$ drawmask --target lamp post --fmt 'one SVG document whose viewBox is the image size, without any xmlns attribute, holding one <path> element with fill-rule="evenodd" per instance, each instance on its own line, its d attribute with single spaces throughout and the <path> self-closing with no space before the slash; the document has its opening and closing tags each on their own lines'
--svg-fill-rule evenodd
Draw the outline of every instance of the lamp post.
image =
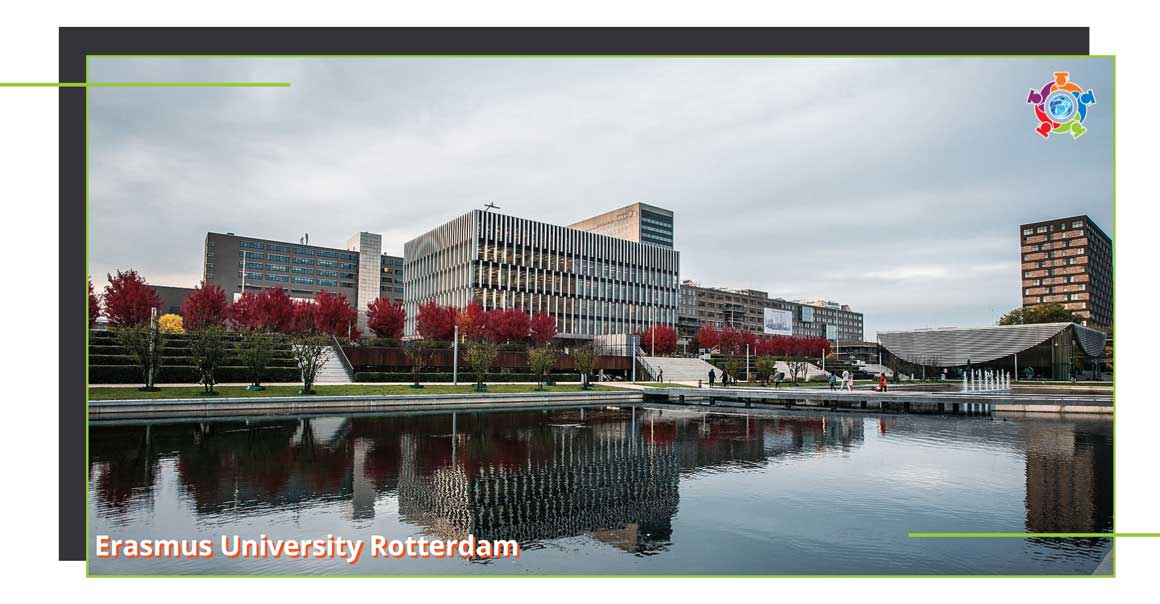
<svg viewBox="0 0 1160 604">
<path fill-rule="evenodd" d="M 656 326 L 655 321 L 655 306 L 650 306 L 650 332 L 651 336 L 650 355 L 655 358 L 655 330 Z"/>
<path fill-rule="evenodd" d="M 458 325 L 454 325 L 453 350 L 453 385 L 458 385 L 458 373 L 459 329 Z"/>
</svg>

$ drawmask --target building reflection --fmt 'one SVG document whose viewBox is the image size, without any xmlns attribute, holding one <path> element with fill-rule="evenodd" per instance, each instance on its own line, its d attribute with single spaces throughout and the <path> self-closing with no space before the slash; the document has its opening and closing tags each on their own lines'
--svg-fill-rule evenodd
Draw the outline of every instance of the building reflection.
<svg viewBox="0 0 1160 604">
<path fill-rule="evenodd" d="M 679 508 L 681 480 L 722 471 L 737 472 L 807 456 L 843 454 L 862 445 L 865 425 L 879 438 L 909 438 L 916 431 L 953 430 L 952 439 L 1022 451 L 1026 456 L 1026 522 L 1028 532 L 1099 532 L 1111 528 L 1111 434 L 1059 421 L 1020 432 L 986 430 L 988 422 L 891 423 L 888 430 L 859 416 L 736 415 L 635 408 L 592 408 L 563 410 L 234 421 L 148 425 L 96 426 L 90 431 L 90 480 L 96 513 L 112 522 L 122 522 L 152 505 L 158 476 L 171 468 L 182 498 L 202 517 L 267 514 L 271 509 L 337 504 L 349 522 L 369 526 L 385 502 L 396 501 L 399 518 L 430 535 L 451 539 L 473 534 L 480 538 L 536 541 L 585 536 L 641 556 L 665 550 L 673 539 L 672 521 Z"/>
</svg>

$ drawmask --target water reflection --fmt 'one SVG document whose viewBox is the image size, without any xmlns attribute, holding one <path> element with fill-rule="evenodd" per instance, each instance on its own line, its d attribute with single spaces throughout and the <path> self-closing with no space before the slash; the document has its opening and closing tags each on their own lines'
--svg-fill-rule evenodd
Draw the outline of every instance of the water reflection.
<svg viewBox="0 0 1160 604">
<path fill-rule="evenodd" d="M 515 539 L 532 548 L 579 538 L 654 562 L 641 563 L 640 572 L 693 572 L 711 567 L 697 557 L 730 555 L 731 550 L 689 553 L 677 522 L 682 514 L 698 519 L 687 546 L 714 539 L 726 545 L 739 534 L 764 528 L 762 517 L 730 517 L 721 496 L 770 511 L 868 501 L 853 511 L 899 504 L 897 530 L 959 530 L 953 497 L 957 488 L 1002 492 L 1013 477 L 1005 462 L 1015 455 L 1024 468 L 1025 527 L 996 526 L 977 530 L 1093 532 L 1111 530 L 1111 423 L 1028 420 L 1001 422 L 955 418 L 705 414 L 673 409 L 591 408 L 566 410 L 284 419 L 91 427 L 90 434 L 90 482 L 94 531 L 133 533 L 143 527 L 190 525 L 210 536 L 252 525 L 285 524 L 281 537 L 312 537 L 332 531 L 335 515 L 350 536 L 383 532 L 382 522 L 398 522 L 411 531 L 454 540 L 470 534 L 489 539 Z M 735 568 L 756 572 L 952 572 L 954 552 L 901 556 L 861 556 L 839 564 L 825 550 L 857 535 L 831 535 L 820 521 L 808 567 L 778 566 L 777 539 L 751 546 L 754 555 L 738 553 Z M 997 485 L 955 484 L 953 478 L 928 479 L 905 460 L 907 455 L 944 456 L 951 474 L 956 459 L 995 455 Z M 1025 557 L 1037 572 L 1073 572 L 1075 564 L 1053 567 L 1054 551 L 1073 561 L 1077 551 L 1093 567 L 1107 550 L 1107 542 L 1083 539 L 1072 543 L 1047 540 Z M 795 476 L 797 466 L 816 472 L 817 484 L 796 478 L 782 493 L 764 491 L 772 481 Z M 718 475 L 734 493 L 681 493 L 696 484 L 712 484 Z M 872 480 L 859 464 L 887 462 L 896 467 L 880 468 L 893 482 Z M 546 554 L 536 572 L 602 572 L 573 567 L 556 568 Z M 896 500 L 909 485 L 947 487 L 921 490 L 907 503 Z M 716 508 L 724 513 L 718 534 L 703 526 Z M 146 572 L 210 572 L 162 567 L 156 561 Z M 159 500 L 169 481 L 179 496 Z M 321 510 L 326 522 L 304 518 L 313 509 Z M 261 572 L 301 572 L 297 569 L 272 567 Z M 984 520 L 1001 523 L 1006 510 Z M 945 523 L 937 528 L 913 524 L 926 521 Z M 910 541 L 896 547 L 931 548 Z M 215 572 L 256 572 L 219 567 Z M 460 567 L 442 572 L 472 572 Z"/>
</svg>

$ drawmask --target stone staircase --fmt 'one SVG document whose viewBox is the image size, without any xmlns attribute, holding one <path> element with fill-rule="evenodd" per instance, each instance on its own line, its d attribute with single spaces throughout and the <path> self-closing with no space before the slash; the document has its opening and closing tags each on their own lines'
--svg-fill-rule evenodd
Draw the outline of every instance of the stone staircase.
<svg viewBox="0 0 1160 604">
<path fill-rule="evenodd" d="M 707 383 L 709 372 L 712 368 L 719 379 L 721 371 L 709 363 L 698 358 L 662 357 L 639 357 L 645 365 L 662 373 L 663 382 L 696 382 L 700 380 Z"/>
<path fill-rule="evenodd" d="M 316 375 L 315 383 L 322 384 L 348 384 L 353 382 L 353 377 L 347 370 L 341 360 L 340 355 L 343 353 L 332 346 L 328 352 L 325 362 Z"/>
</svg>

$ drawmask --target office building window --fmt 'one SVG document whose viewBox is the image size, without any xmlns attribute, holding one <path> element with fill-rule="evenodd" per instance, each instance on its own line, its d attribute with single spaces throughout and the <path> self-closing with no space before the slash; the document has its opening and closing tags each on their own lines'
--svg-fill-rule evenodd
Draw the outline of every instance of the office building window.
<svg viewBox="0 0 1160 604">
<path fill-rule="evenodd" d="M 300 255 L 314 255 L 314 251 L 308 248 L 294 247 L 293 252 Z"/>
<path fill-rule="evenodd" d="M 265 246 L 261 243 L 249 241 L 239 241 L 239 246 L 243 248 L 258 249 L 265 249 Z"/>
<path fill-rule="evenodd" d="M 337 281 L 326 279 L 318 279 L 318 285 L 326 287 L 337 287 Z"/>
<path fill-rule="evenodd" d="M 315 260 L 308 258 L 294 257 L 293 262 L 298 264 L 313 265 Z"/>
<path fill-rule="evenodd" d="M 286 272 L 289 270 L 287 266 L 283 265 L 273 264 L 267 264 L 266 269 L 271 271 Z"/>
<path fill-rule="evenodd" d="M 266 280 L 270 281 L 281 282 L 288 282 L 290 278 L 286 275 L 266 274 Z"/>
<path fill-rule="evenodd" d="M 261 253 L 247 251 L 245 250 L 239 250 L 239 257 L 247 259 L 255 259 L 260 260 L 265 258 L 265 255 Z"/>
<path fill-rule="evenodd" d="M 286 253 L 290 252 L 290 247 L 282 245 L 272 244 L 268 244 L 266 248 L 267 250 Z"/>
<path fill-rule="evenodd" d="M 316 273 L 318 276 L 333 277 L 337 277 L 338 275 L 337 271 L 330 270 L 318 269 Z"/>
<path fill-rule="evenodd" d="M 312 285 L 314 284 L 314 279 L 310 278 L 296 277 L 292 277 L 292 282 L 297 284 Z"/>
<path fill-rule="evenodd" d="M 337 268 L 338 264 L 336 261 L 330 260 L 319 260 L 317 263 L 318 266 L 324 267 Z"/>
<path fill-rule="evenodd" d="M 273 261 L 285 263 L 289 263 L 291 260 L 289 256 L 274 254 L 268 254 L 266 259 Z"/>
<path fill-rule="evenodd" d="M 291 272 L 296 274 L 313 275 L 313 269 L 294 266 L 295 267 L 291 267 Z"/>
</svg>

